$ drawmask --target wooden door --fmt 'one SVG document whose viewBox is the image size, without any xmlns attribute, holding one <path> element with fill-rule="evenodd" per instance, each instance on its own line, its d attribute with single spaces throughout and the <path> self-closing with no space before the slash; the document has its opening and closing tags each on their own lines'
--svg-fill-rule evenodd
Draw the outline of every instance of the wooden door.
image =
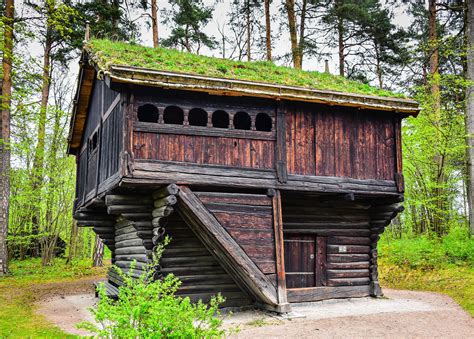
<svg viewBox="0 0 474 339">
<path fill-rule="evenodd" d="M 286 234 L 284 238 L 285 262 L 286 282 L 287 288 L 298 288 L 322 286 L 326 285 L 326 237 L 318 237 L 314 235 L 292 234 Z"/>
</svg>

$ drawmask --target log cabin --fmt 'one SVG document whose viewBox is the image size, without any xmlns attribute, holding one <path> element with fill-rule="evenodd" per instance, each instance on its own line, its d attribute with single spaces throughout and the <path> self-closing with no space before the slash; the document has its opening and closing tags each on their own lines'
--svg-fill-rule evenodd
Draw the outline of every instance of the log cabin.
<svg viewBox="0 0 474 339">
<path fill-rule="evenodd" d="M 132 262 L 137 261 L 132 274 L 144 274 L 155 250 L 167 234 L 171 239 L 160 261 L 158 277 L 172 273 L 183 282 L 177 295 L 205 301 L 219 292 L 226 298 L 224 306 L 256 305 L 275 312 L 290 312 L 292 303 L 329 299 L 382 295 L 377 270 L 377 243 L 383 230 L 402 209 L 404 187 L 402 170 L 401 125 L 402 118 L 418 115 L 418 103 L 389 92 L 325 73 L 308 72 L 277 66 L 267 62 L 238 62 L 103 40 L 93 40 L 86 43 L 80 61 L 80 69 L 68 143 L 68 152 L 77 158 L 77 185 L 74 216 L 79 225 L 91 227 L 111 251 L 113 264 L 127 272 Z M 115 295 L 122 279 L 112 268 L 108 274 L 107 291 Z"/>
</svg>

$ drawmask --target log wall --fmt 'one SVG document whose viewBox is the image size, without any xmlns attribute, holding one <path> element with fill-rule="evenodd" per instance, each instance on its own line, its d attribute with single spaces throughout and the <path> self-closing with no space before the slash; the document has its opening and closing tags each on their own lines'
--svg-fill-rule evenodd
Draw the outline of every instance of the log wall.
<svg viewBox="0 0 474 339">
<path fill-rule="evenodd" d="M 251 303 L 249 297 L 238 287 L 234 281 L 199 240 L 178 214 L 175 213 L 168 217 L 168 223 L 165 228 L 166 234 L 172 238 L 171 242 L 166 248 L 163 256 L 161 260 L 161 272 L 164 274 L 172 273 L 182 281 L 182 285 L 178 290 L 177 295 L 190 297 L 191 301 L 196 301 L 200 299 L 206 302 L 213 296 L 220 292 L 226 299 L 224 306 L 228 307 L 235 306 L 243 306 Z"/>
<path fill-rule="evenodd" d="M 284 237 L 289 238 L 290 235 L 313 235 L 326 238 L 326 287 L 353 286 L 368 286 L 370 282 L 369 273 L 371 243 L 370 214 L 370 205 L 361 203 L 341 201 L 337 202 L 325 202 L 316 198 L 299 199 L 293 196 L 289 197 L 284 196 L 282 205 L 283 213 L 283 227 Z"/>
</svg>

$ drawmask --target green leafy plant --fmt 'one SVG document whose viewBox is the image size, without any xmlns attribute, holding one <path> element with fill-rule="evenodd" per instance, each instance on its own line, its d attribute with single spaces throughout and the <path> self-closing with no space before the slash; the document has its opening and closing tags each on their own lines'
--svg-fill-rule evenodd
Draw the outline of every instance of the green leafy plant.
<svg viewBox="0 0 474 339">
<path fill-rule="evenodd" d="M 109 298 L 103 285 L 98 288 L 100 300 L 96 308 L 90 308 L 97 324 L 89 322 L 81 323 L 79 327 L 92 332 L 101 337 L 147 338 L 176 337 L 182 338 L 209 337 L 221 337 L 225 332 L 220 328 L 222 321 L 219 317 L 218 307 L 224 300 L 220 294 L 212 298 L 208 305 L 202 302 L 192 303 L 189 297 L 184 298 L 174 295 L 181 284 L 178 278 L 169 273 L 164 279 L 153 280 L 153 276 L 163 249 L 163 247 L 159 247 L 154 259 L 146 273 L 136 277 L 134 271 L 135 263 L 133 263 L 131 269 L 125 272 L 119 268 L 114 267 L 123 280 L 123 284 L 120 288 L 117 300 Z"/>
</svg>

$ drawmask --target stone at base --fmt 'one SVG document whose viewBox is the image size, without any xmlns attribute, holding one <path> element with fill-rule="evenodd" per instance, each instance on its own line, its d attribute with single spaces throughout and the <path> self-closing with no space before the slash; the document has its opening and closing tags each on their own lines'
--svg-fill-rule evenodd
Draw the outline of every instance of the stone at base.
<svg viewBox="0 0 474 339">
<path fill-rule="evenodd" d="M 383 294 L 382 290 L 378 281 L 372 281 L 370 284 L 370 296 L 373 297 L 382 297 L 383 295 Z"/>
</svg>

